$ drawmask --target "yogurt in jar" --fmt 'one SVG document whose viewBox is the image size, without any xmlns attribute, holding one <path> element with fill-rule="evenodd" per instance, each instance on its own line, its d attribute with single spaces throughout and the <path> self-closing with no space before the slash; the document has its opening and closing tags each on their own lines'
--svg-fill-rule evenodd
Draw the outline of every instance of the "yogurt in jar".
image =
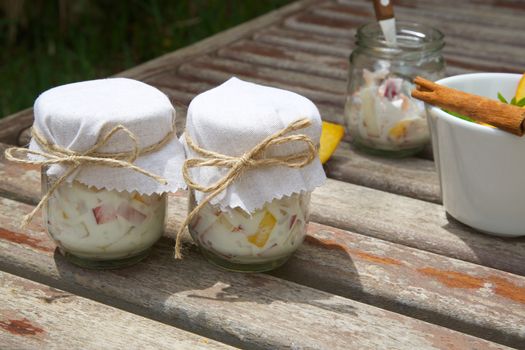
<svg viewBox="0 0 525 350">
<path fill-rule="evenodd" d="M 82 258 L 99 259 L 116 259 L 134 256 L 150 248 L 162 235 L 166 208 L 166 194 L 141 195 L 136 192 L 98 190 L 75 181 L 71 184 L 66 184 L 59 186 L 48 201 L 45 218 L 47 222 L 48 231 L 62 250 Z"/>
<path fill-rule="evenodd" d="M 410 92 L 413 86 L 410 81 L 391 75 L 387 69 L 383 69 L 373 72 L 363 69 L 363 76 L 364 83 L 353 95 L 348 98 L 345 113 L 352 136 L 359 139 L 359 142 L 371 147 L 388 150 L 397 150 L 421 146 L 429 140 L 429 134 L 423 102 L 410 98 Z"/>
<path fill-rule="evenodd" d="M 233 263 L 247 264 L 264 262 L 285 257 L 292 254 L 300 245 L 303 241 L 306 233 L 306 225 L 308 218 L 308 194 L 296 194 L 274 200 L 263 207 L 249 214 L 238 207 L 228 211 L 222 211 L 216 206 L 209 204 L 202 208 L 198 214 L 188 226 L 193 239 L 197 241 L 201 247 Z M 190 198 L 190 205 L 194 206 L 194 199 Z"/>
</svg>

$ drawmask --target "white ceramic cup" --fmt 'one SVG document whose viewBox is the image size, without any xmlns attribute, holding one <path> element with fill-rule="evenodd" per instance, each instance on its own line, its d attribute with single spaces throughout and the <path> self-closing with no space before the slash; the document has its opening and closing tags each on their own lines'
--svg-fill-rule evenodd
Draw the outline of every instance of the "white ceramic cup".
<svg viewBox="0 0 525 350">
<path fill-rule="evenodd" d="M 447 212 L 462 223 L 489 234 L 508 237 L 525 236 L 525 137 L 519 137 L 503 131 L 469 122 L 453 116 L 436 107 L 427 106 L 427 114 L 431 133 L 434 156 L 440 180 L 443 203 Z M 440 84 L 463 91 L 496 99 L 499 91 L 509 102 L 514 95 L 521 76 L 517 74 L 495 73 L 478 73 L 455 76 L 436 81 Z"/>
</svg>

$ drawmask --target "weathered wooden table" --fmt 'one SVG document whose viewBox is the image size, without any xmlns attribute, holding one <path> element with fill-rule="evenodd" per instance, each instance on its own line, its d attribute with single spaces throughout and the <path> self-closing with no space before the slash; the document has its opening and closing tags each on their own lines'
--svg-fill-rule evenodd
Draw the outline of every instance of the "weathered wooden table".
<svg viewBox="0 0 525 350">
<path fill-rule="evenodd" d="M 481 234 L 449 218 L 440 204 L 439 184 L 429 150 L 418 158 L 386 160 L 357 153 L 345 142 L 325 168 L 331 180 L 312 194 L 312 219 L 305 244 L 285 266 L 269 274 L 240 274 L 221 271 L 206 263 L 187 237 L 185 245 L 189 248 L 183 261 L 172 260 L 173 233 L 186 212 L 185 194 L 171 196 L 166 236 L 157 244 L 151 257 L 131 268 L 104 272 L 84 270 L 68 264 L 56 251 L 38 219 L 26 230 L 18 229 L 18 222 L 39 200 L 39 170 L 0 161 L 0 348 L 169 348 L 326 349 L 406 348 L 415 349 L 525 348 L 525 239 L 499 239 Z M 186 107 L 193 96 L 222 82 L 232 76 L 293 90 L 315 100 L 325 119 L 341 122 L 348 57 L 356 28 L 374 17 L 368 0 L 309 1 L 305 0 L 120 74 L 142 80 L 164 90 L 175 103 L 182 125 Z M 439 27 L 446 35 L 445 53 L 449 74 L 479 71 L 522 72 L 525 66 L 525 2 L 517 0 L 423 1 L 399 0 L 396 8 L 397 18 L 414 20 Z M 26 144 L 33 115 L 29 109 L 0 121 L 0 141 L 4 144 Z"/>
</svg>

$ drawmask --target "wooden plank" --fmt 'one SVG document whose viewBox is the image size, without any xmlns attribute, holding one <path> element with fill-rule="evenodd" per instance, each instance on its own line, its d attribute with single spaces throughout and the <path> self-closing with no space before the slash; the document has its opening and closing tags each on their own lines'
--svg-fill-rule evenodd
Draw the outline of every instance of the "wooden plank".
<svg viewBox="0 0 525 350">
<path fill-rule="evenodd" d="M 335 37 L 332 35 L 321 35 L 301 30 L 290 30 L 289 28 L 271 27 L 266 30 L 258 33 L 254 37 L 255 41 L 289 48 L 315 54 L 331 55 L 337 57 L 348 58 L 351 52 L 355 47 L 355 28 L 347 28 L 353 32 L 343 37 Z M 462 74 L 480 70 L 469 68 L 472 64 L 472 60 L 479 63 L 494 62 L 504 62 L 519 70 L 521 66 L 519 62 L 520 57 L 519 53 L 513 52 L 509 56 L 510 45 L 494 43 L 479 50 L 479 44 L 474 42 L 453 36 L 448 36 L 445 38 L 446 44 L 443 50 L 445 58 L 449 65 L 452 64 L 447 70 L 448 75 Z M 463 62 L 465 57 L 470 60 L 466 66 Z M 367 23 L 364 20 L 362 24 Z"/>
<path fill-rule="evenodd" d="M 482 234 L 460 223 L 448 216 L 441 205 L 436 204 L 334 180 L 328 180 L 326 184 L 315 191 L 312 196 L 312 219 L 317 222 L 435 253 L 518 274 L 525 275 L 525 238 L 505 239 Z M 35 169 L 26 173 L 18 165 L 7 162 L 0 157 L 0 192 L 4 197 L 35 204 L 35 198 L 39 198 L 39 173 Z M 420 181 L 419 187 L 426 187 Z M 418 174 L 415 169 L 411 175 Z M 181 212 L 186 211 L 182 207 Z"/>
<path fill-rule="evenodd" d="M 474 67 L 481 71 L 494 71 L 494 67 L 499 67 L 505 71 L 518 72 L 522 70 L 521 58 L 525 50 L 515 44 L 517 40 L 522 40 L 515 37 L 513 33 L 520 30 L 517 20 L 512 21 L 514 28 L 500 28 L 491 24 L 490 26 L 469 23 L 470 17 L 456 21 L 457 15 L 450 13 L 445 13 L 435 9 L 431 11 L 423 11 L 419 9 L 401 8 L 396 13 L 396 18 L 424 23 L 440 29 L 444 32 L 446 45 L 443 50 L 444 55 L 448 63 L 453 65 L 457 64 Z M 362 25 L 374 19 L 374 13 L 368 3 L 357 1 L 350 6 L 343 6 L 334 4 L 316 7 L 312 14 L 323 16 L 327 18 L 334 18 Z M 452 26 L 443 25 L 444 22 L 455 22 Z M 497 15 L 497 11 L 492 11 L 490 15 Z"/>
<path fill-rule="evenodd" d="M 345 97 L 344 88 L 345 83 L 323 78 L 313 78 L 308 74 L 293 72 L 282 70 L 268 69 L 252 63 L 235 61 L 209 56 L 204 56 L 191 62 L 181 65 L 179 73 L 183 76 L 197 78 L 211 83 L 222 82 L 235 75 L 240 78 L 287 89 L 304 95 L 318 102 L 334 104 L 339 106 L 343 106 Z M 316 80 L 319 80 L 319 84 L 315 84 Z"/>
<path fill-rule="evenodd" d="M 344 93 L 346 89 L 346 81 L 348 77 L 348 61 L 347 57 L 339 57 L 320 53 L 314 54 L 289 49 L 275 45 L 269 45 L 262 42 L 256 42 L 249 40 L 242 40 L 218 51 L 219 56 L 240 60 L 244 62 L 254 63 L 260 66 L 268 66 L 273 68 L 277 68 L 289 71 L 294 71 L 308 74 L 310 83 L 317 82 L 317 76 L 331 78 L 338 81 L 336 93 Z M 328 84 L 319 83 L 322 89 Z"/>
<path fill-rule="evenodd" d="M 118 349 L 128 348 L 153 349 L 234 349 L 231 347 L 203 337 L 105 305 L 38 283 L 0 271 L 0 343 L 4 349 Z"/>
<path fill-rule="evenodd" d="M 489 22 L 491 26 L 500 28 L 515 29 L 520 29 L 520 23 L 515 21 L 520 14 L 516 9 L 511 9 L 507 8 L 503 5 L 503 1 L 495 1 L 491 0 L 485 1 L 473 0 L 466 0 L 459 2 L 452 0 L 427 0 L 423 1 L 413 0 L 396 0 L 396 7 L 401 11 L 400 15 L 405 16 L 413 13 L 427 15 L 430 17 L 441 19 L 448 19 L 459 22 L 475 24 L 486 27 Z M 369 14 L 373 12 L 369 8 L 369 3 L 365 0 L 335 0 L 336 3 L 362 9 L 362 13 Z M 516 1 L 521 2 L 521 0 Z"/>
<path fill-rule="evenodd" d="M 204 57 L 194 60 L 190 63 L 182 65 L 173 80 L 177 80 L 179 75 L 186 79 L 192 79 L 200 81 L 205 81 L 216 86 L 233 76 L 249 81 L 261 84 L 269 85 L 293 91 L 311 99 L 315 102 L 325 120 L 342 123 L 342 107 L 344 104 L 344 94 L 336 94 L 333 90 L 313 87 L 314 83 L 307 75 L 302 75 L 302 80 L 308 80 L 311 85 L 303 84 L 297 82 L 300 73 L 281 71 L 283 77 L 279 78 L 279 73 L 272 69 L 265 69 L 249 63 L 237 62 L 215 57 Z"/>
<path fill-rule="evenodd" d="M 339 146 L 333 156 L 325 165 L 326 172 L 329 177 L 343 181 L 380 190 L 436 203 L 441 203 L 440 185 L 434 162 L 424 159 L 416 158 L 394 159 L 374 157 L 355 150 L 350 144 L 343 142 Z"/>
<path fill-rule="evenodd" d="M 287 264 L 272 274 L 279 277 L 409 316 L 475 336 L 518 348 L 525 343 L 525 278 L 515 275 L 411 248 L 319 224 L 310 223 L 306 243 Z"/>
<path fill-rule="evenodd" d="M 317 222 L 423 250 L 525 276 L 525 238 L 504 239 L 483 234 L 460 223 L 447 215 L 443 207 L 436 204 L 329 179 L 326 184 L 315 191 L 312 196 L 312 204 L 311 219 Z"/>
<path fill-rule="evenodd" d="M 509 15 L 501 12 L 497 6 L 486 7 L 482 9 L 472 5 L 459 11 L 453 6 L 442 6 L 430 5 L 424 6 L 414 3 L 415 6 L 396 6 L 396 18 L 426 24 L 440 29 L 447 35 L 472 40 L 481 43 L 502 43 L 511 45 L 518 49 L 516 42 L 525 39 L 525 35 L 522 31 L 523 25 L 518 20 L 519 14 Z M 359 17 L 369 21 L 373 20 L 374 13 L 368 2 L 360 0 L 347 0 L 337 3 L 328 3 L 314 8 L 312 12 L 321 13 L 340 19 L 355 19 Z"/>
<path fill-rule="evenodd" d="M 254 274 L 238 274 L 217 270 L 203 260 L 200 254 L 186 246 L 185 259 L 177 262 L 173 260 L 173 241 L 163 239 L 154 248 L 151 256 L 133 268 L 113 271 L 92 271 L 80 269 L 69 264 L 51 250 L 38 248 L 33 242 L 39 241 L 42 248 L 51 243 L 37 221 L 27 231 L 16 231 L 16 223 L 33 207 L 17 202 L 0 198 L 0 220 L 3 234 L 0 240 L 0 268 L 53 286 L 143 315 L 236 346 L 258 349 L 289 347 L 294 348 L 316 348 L 347 349 L 350 341 L 355 348 L 386 348 L 449 349 L 452 343 L 460 349 L 491 348 L 503 348 L 503 346 L 338 296 L 306 287 L 268 275 Z M 177 205 L 170 208 L 170 217 L 181 210 Z M 15 235 L 27 240 L 11 239 Z"/>
<path fill-rule="evenodd" d="M 40 167 L 34 166 L 23 166 L 8 162 L 5 159 L 4 152 L 9 146 L 4 144 L 0 144 L 0 197 L 10 198 L 27 203 L 36 205 L 40 196 L 40 189 L 39 185 L 40 181 Z"/>
<path fill-rule="evenodd" d="M 18 137 L 21 131 L 32 125 L 33 121 L 33 112 L 32 108 L 28 108 L 30 109 L 23 110 L 10 116 L 0 119 L 0 142 L 10 144 L 17 144 Z"/>
<path fill-rule="evenodd" d="M 456 29 L 452 33 L 446 32 L 446 42 L 450 44 L 444 47 L 445 59 L 456 74 L 455 68 L 474 69 L 478 71 L 504 71 L 517 72 L 521 71 L 519 58 L 523 55 L 524 50 L 516 46 L 514 41 L 493 40 L 489 45 L 477 42 L 479 27 L 469 28 L 466 33 Z M 353 38 L 358 27 L 373 20 L 373 16 L 368 14 L 368 7 L 363 10 L 352 7 L 339 6 L 338 9 L 344 9 L 348 11 L 326 10 L 322 9 L 300 13 L 285 20 L 285 28 L 329 37 L 348 38 Z M 492 56 L 480 58 L 480 51 L 490 51 Z M 508 57 L 503 60 L 497 60 L 503 53 L 509 52 Z M 440 27 L 440 21 L 428 24 Z M 505 46 L 503 51 L 497 46 Z M 455 25 L 446 28 L 456 28 Z"/>
<path fill-rule="evenodd" d="M 272 26 L 255 34 L 252 39 L 257 42 L 284 46 L 316 54 L 332 55 L 337 57 L 348 58 L 352 50 L 355 46 L 353 37 L 330 37 L 291 29 L 282 27 Z"/>
<path fill-rule="evenodd" d="M 525 278 L 392 243 L 323 225 L 311 223 L 309 227 L 307 242 L 285 266 L 276 272 L 277 276 L 312 287 L 367 303 L 396 312 L 511 346 L 525 341 L 525 331 L 518 320 L 525 318 Z M 186 198 L 179 194 L 170 198 L 170 213 L 167 226 L 168 235 L 173 235 L 186 212 Z M 31 230 L 10 240 L 18 242 L 26 242 L 28 247 L 51 252 L 53 245 Z M 5 220 L 0 215 L 0 223 L 17 214 L 4 209 Z M 313 205 L 313 213 L 331 211 Z M 38 185 L 36 177 L 32 177 L 30 186 L 36 189 Z M 17 227 L 7 227 L 10 231 L 15 232 Z"/>
</svg>

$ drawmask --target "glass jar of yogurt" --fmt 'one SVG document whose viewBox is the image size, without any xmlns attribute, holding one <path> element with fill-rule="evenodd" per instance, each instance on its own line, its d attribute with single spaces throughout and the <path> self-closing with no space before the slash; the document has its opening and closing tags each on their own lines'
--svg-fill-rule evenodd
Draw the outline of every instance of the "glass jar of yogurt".
<svg viewBox="0 0 525 350">
<path fill-rule="evenodd" d="M 419 152 L 428 143 L 430 138 L 423 103 L 411 98 L 410 93 L 413 86 L 412 81 L 414 77 L 419 75 L 431 80 L 436 80 L 444 77 L 445 65 L 441 50 L 444 46 L 443 34 L 436 29 L 420 24 L 401 21 L 397 23 L 397 46 L 393 47 L 387 45 L 378 23 L 370 23 L 360 28 L 357 33 L 357 46 L 350 56 L 348 91 L 344 114 L 351 141 L 358 149 L 377 155 L 395 157 L 409 156 Z"/>
<path fill-rule="evenodd" d="M 224 268 L 239 271 L 264 271 L 271 270 L 283 264 L 291 256 L 304 240 L 309 214 L 310 193 L 301 193 L 277 199 L 265 204 L 262 208 L 249 213 L 239 208 L 223 211 L 216 205 L 207 204 L 194 218 L 189 224 L 189 231 L 194 241 L 198 243 L 204 255 L 212 262 Z M 196 205 L 193 191 L 191 191 L 189 210 L 193 210 Z"/>
<path fill-rule="evenodd" d="M 163 235 L 167 201 L 166 194 L 141 195 L 136 192 L 109 190 L 99 190 L 75 181 L 60 185 L 52 194 L 48 201 L 43 214 L 48 233 L 53 239 L 64 256 L 70 261 L 83 267 L 105 269 L 131 265 L 141 260 L 148 255 L 151 247 Z M 45 168 L 42 172 L 43 193 L 47 192 L 56 179 L 47 176 Z"/>
<path fill-rule="evenodd" d="M 231 78 L 224 83 L 195 97 L 188 108 L 185 133 L 181 138 L 187 157 L 183 170 L 188 180 L 189 196 L 189 215 L 186 221 L 190 234 L 208 260 L 225 269 L 244 272 L 259 272 L 272 270 L 286 262 L 302 243 L 305 237 L 309 211 L 310 193 L 325 182 L 326 177 L 315 148 L 319 142 L 322 124 L 318 109 L 310 100 L 292 92 Z"/>
<path fill-rule="evenodd" d="M 28 223 L 40 207 L 47 231 L 67 260 L 82 267 L 97 269 L 107 269 L 129 266 L 143 259 L 162 235 L 164 228 L 168 193 L 173 193 L 186 187 L 180 171 L 185 158 L 184 150 L 176 134 L 175 123 L 176 113 L 168 97 L 158 89 L 138 81 L 122 78 L 115 78 L 81 82 L 55 87 L 40 95 L 34 105 L 35 117 L 29 149 L 19 149 L 17 154 L 26 154 L 29 162 L 42 165 L 42 200 L 23 222 Z M 11 158 L 25 163 L 25 159 Z"/>
</svg>

